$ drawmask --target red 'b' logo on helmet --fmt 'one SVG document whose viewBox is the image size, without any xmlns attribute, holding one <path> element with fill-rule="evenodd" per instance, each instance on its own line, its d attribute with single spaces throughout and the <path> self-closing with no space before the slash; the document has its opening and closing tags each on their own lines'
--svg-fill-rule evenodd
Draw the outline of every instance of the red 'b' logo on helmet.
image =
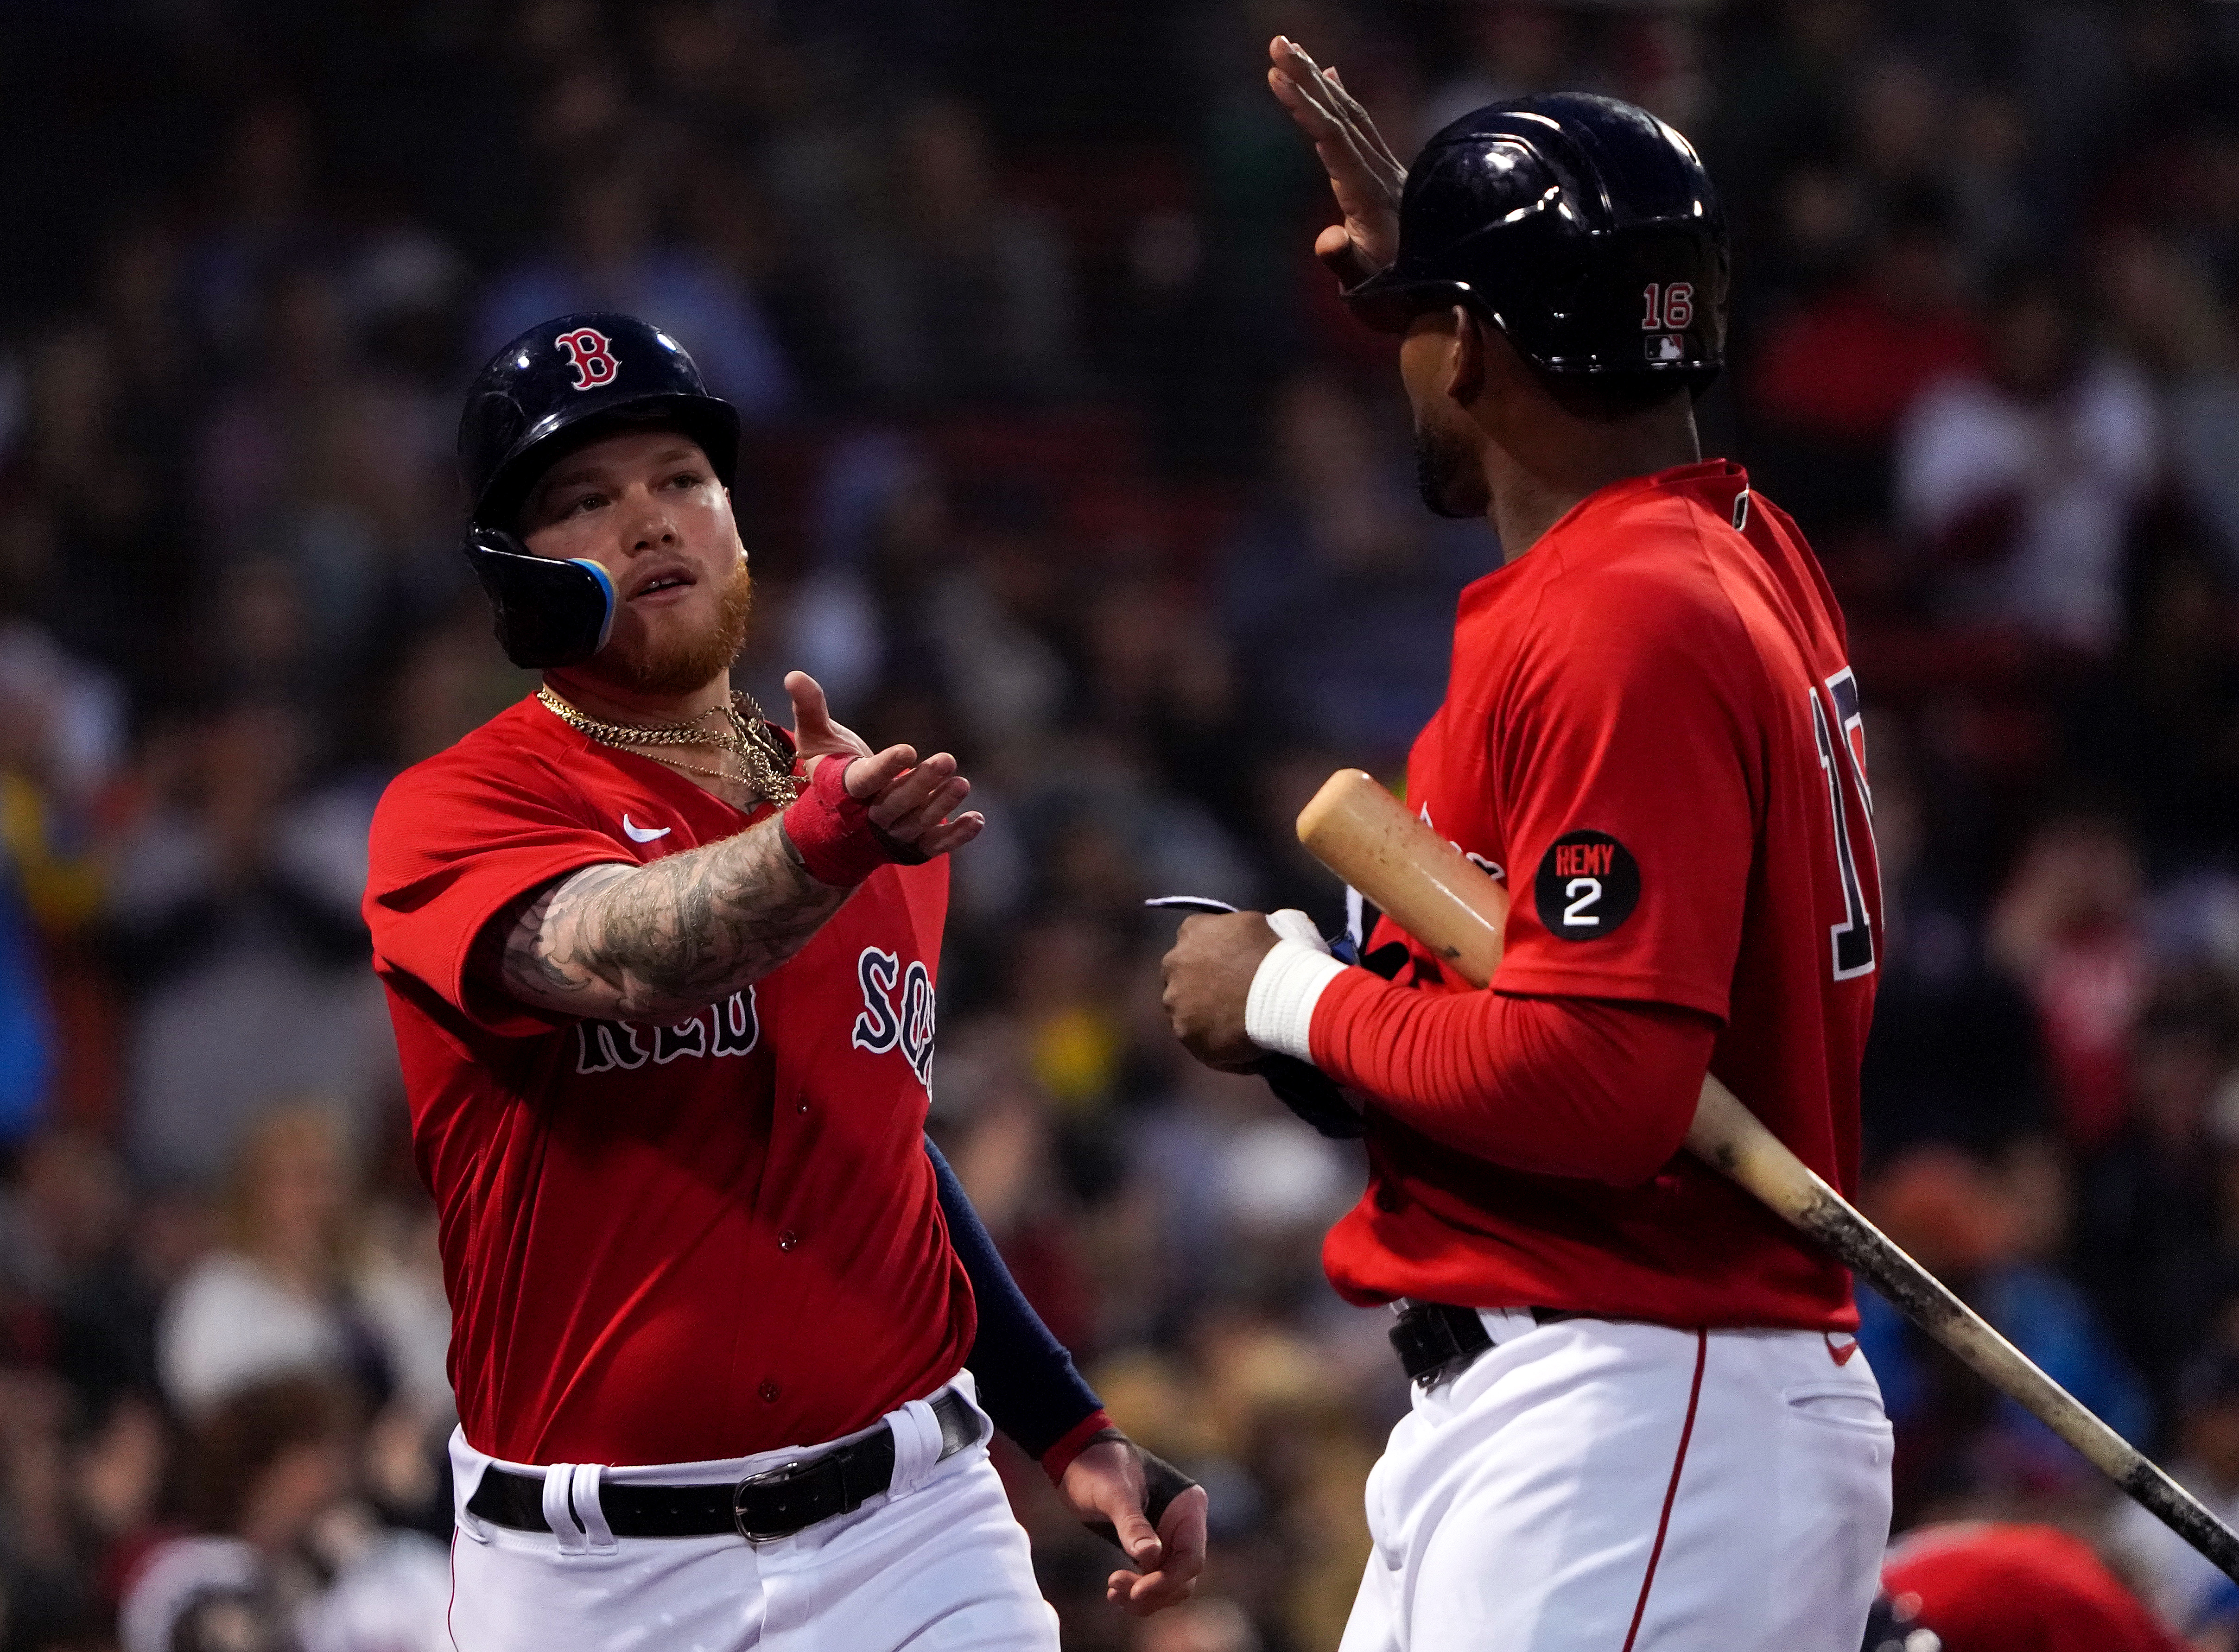
<svg viewBox="0 0 2239 1652">
<path fill-rule="evenodd" d="M 611 342 L 606 335 L 594 328 L 583 328 L 557 336 L 555 344 L 568 352 L 574 372 L 574 388 L 580 391 L 601 387 L 614 381 L 619 367 L 611 352 Z"/>
</svg>

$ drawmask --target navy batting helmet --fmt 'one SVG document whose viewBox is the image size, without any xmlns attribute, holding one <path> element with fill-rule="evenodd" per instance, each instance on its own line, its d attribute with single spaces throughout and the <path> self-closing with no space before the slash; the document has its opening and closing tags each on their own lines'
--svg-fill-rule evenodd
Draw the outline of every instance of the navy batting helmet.
<svg viewBox="0 0 2239 1652">
<path fill-rule="evenodd" d="M 1399 249 L 1394 263 L 1345 295 L 1361 318 L 1385 330 L 1401 330 L 1426 308 L 1464 303 L 1497 324 L 1525 359 L 1550 375 L 1667 379 L 1700 390 L 1722 367 L 1731 260 L 1724 216 L 1700 159 L 1680 133 L 1642 109 L 1603 96 L 1562 93 L 1489 105 L 1448 125 L 1429 141 L 1408 173 L 1401 198 Z"/>
<path fill-rule="evenodd" d="M 611 629 L 615 600 L 607 573 L 594 561 L 537 558 L 528 554 L 513 532 L 515 517 L 540 476 L 572 448 L 632 424 L 675 427 L 698 443 L 726 489 L 734 480 L 740 430 L 738 414 L 729 403 L 709 395 L 688 353 L 668 334 L 637 318 L 616 313 L 582 313 L 557 318 L 522 333 L 490 359 L 469 388 L 457 439 L 460 464 L 474 504 L 466 551 L 494 606 L 498 639 L 515 664 L 532 668 L 576 664 L 602 647 Z"/>
</svg>

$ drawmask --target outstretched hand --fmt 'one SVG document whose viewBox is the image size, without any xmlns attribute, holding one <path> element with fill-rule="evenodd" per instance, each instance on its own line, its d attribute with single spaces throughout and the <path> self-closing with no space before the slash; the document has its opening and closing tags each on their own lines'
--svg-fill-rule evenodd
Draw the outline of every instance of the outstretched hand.
<svg viewBox="0 0 2239 1652">
<path fill-rule="evenodd" d="M 1334 67 L 1324 70 L 1296 43 L 1279 36 L 1270 43 L 1269 87 L 1315 146 L 1345 220 L 1319 232 L 1313 250 L 1346 288 L 1355 285 L 1393 262 L 1399 250 L 1399 203 L 1407 172 L 1362 106 L 1344 86 Z"/>
<path fill-rule="evenodd" d="M 891 841 L 925 859 L 950 852 L 975 838 L 985 826 L 985 817 L 974 811 L 950 819 L 950 813 L 968 797 L 971 786 L 951 754 L 940 752 L 920 761 L 914 746 L 898 744 L 875 753 L 854 732 L 832 720 L 825 693 L 813 677 L 797 670 L 787 674 L 784 684 L 794 706 L 796 752 L 811 774 L 817 762 L 834 758 L 848 763 L 843 780 L 848 795 L 867 805 L 871 822 Z"/>
</svg>

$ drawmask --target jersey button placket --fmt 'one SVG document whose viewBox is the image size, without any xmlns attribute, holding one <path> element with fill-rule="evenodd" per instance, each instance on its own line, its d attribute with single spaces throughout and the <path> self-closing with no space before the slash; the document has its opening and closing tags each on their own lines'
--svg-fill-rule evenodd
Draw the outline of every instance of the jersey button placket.
<svg viewBox="0 0 2239 1652">
<path fill-rule="evenodd" d="M 780 1398 L 781 1387 L 773 1380 L 764 1379 L 757 1390 L 762 1402 L 774 1403 Z M 795 1230 L 787 1229 L 781 1231 L 777 1237 L 777 1244 L 781 1251 L 789 1252 L 795 1249 L 800 1242 L 800 1237 Z"/>
</svg>

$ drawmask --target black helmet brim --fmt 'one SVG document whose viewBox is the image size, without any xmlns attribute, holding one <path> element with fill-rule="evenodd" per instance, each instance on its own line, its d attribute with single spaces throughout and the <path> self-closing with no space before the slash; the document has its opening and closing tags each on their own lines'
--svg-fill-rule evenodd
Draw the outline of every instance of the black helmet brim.
<svg viewBox="0 0 2239 1652">
<path fill-rule="evenodd" d="M 604 405 L 550 415 L 528 428 L 509 449 L 475 502 L 473 521 L 488 526 L 510 526 L 540 480 L 559 461 L 591 442 L 625 429 L 648 426 L 673 428 L 699 445 L 722 486 L 728 490 L 734 483 L 741 431 L 740 417 L 729 403 L 710 396 L 685 394 L 621 395 Z"/>
<path fill-rule="evenodd" d="M 1375 330 L 1392 335 L 1405 334 L 1414 318 L 1424 312 L 1462 304 L 1482 309 L 1482 303 L 1465 282 L 1405 274 L 1395 264 L 1340 294 L 1353 316 Z"/>
</svg>

